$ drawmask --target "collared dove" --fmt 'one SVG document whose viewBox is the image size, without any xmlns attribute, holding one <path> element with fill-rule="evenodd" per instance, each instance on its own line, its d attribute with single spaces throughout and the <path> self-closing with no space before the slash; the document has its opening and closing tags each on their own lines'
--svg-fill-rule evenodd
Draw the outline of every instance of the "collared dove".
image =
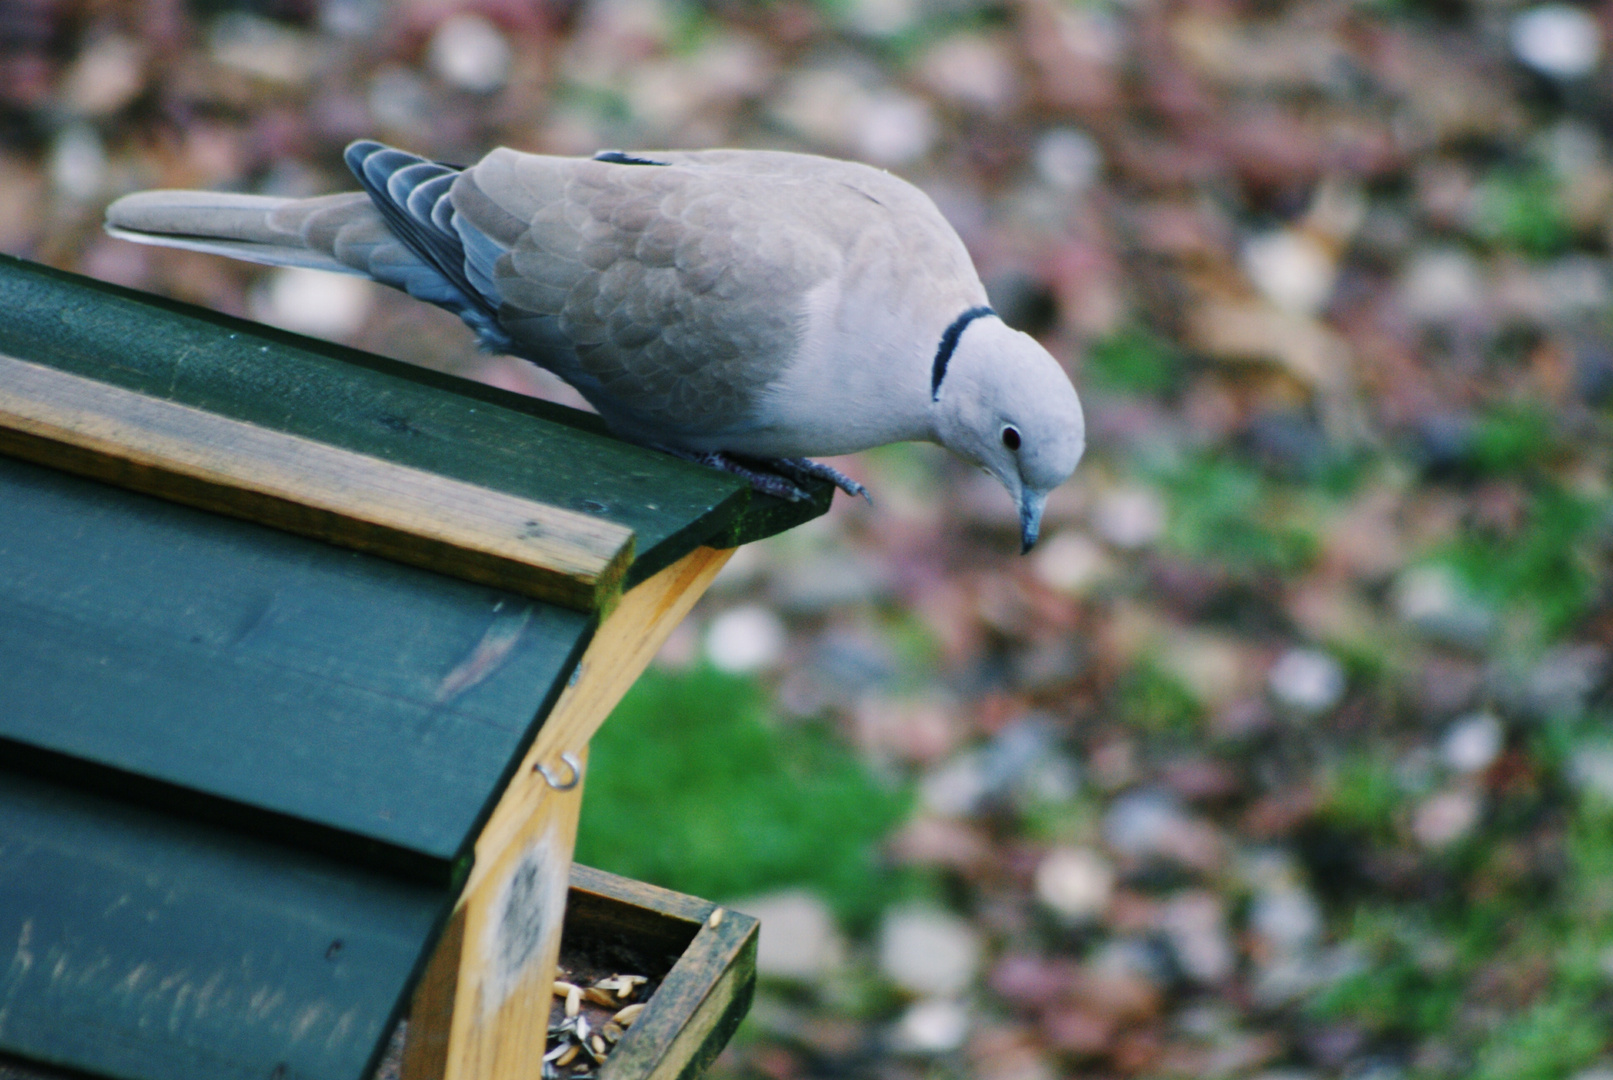
<svg viewBox="0 0 1613 1080">
<path fill-rule="evenodd" d="M 919 189 L 874 167 L 808 155 L 767 151 L 605 152 L 583 160 L 496 149 L 468 169 L 445 165 L 367 140 L 349 146 L 345 159 L 365 190 L 309 199 L 187 191 L 149 191 L 123 197 L 107 209 L 107 231 L 123 239 L 203 251 L 273 265 L 316 268 L 368 277 L 455 312 L 475 331 L 483 348 L 527 358 L 566 379 L 626 439 L 742 474 L 761 490 L 798 498 L 803 477 L 826 477 L 854 495 L 863 488 L 810 457 L 841 454 L 901 440 L 937 441 L 995 476 L 1018 503 L 1023 551 L 1035 542 L 1048 493 L 1071 475 L 1084 449 L 1084 420 L 1076 392 L 1059 364 L 1033 339 L 997 318 L 961 239 Z"/>
</svg>

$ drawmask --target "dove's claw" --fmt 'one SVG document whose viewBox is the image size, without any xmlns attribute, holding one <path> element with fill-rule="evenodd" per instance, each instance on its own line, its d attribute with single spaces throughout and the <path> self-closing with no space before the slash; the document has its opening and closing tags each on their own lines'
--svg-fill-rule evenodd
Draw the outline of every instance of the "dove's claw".
<svg viewBox="0 0 1613 1080">
<path fill-rule="evenodd" d="M 846 493 L 854 497 L 860 496 L 873 506 L 872 497 L 865 486 L 851 479 L 833 467 L 805 458 L 776 459 L 768 463 L 779 471 L 797 481 L 808 478 L 827 480 Z"/>
<path fill-rule="evenodd" d="M 748 481 L 754 490 L 793 502 L 805 501 L 812 496 L 799 485 L 809 480 L 822 480 L 830 482 L 849 495 L 863 497 L 872 506 L 873 500 L 866 487 L 830 466 L 804 458 L 744 458 L 719 451 L 697 452 L 651 443 L 656 448 L 680 458 L 736 475 Z"/>
<path fill-rule="evenodd" d="M 808 493 L 785 476 L 767 469 L 771 462 L 759 462 L 760 468 L 745 464 L 722 452 L 695 453 L 667 447 L 659 447 L 673 455 L 733 474 L 747 480 L 754 490 L 793 502 L 805 501 L 811 497 Z"/>
</svg>

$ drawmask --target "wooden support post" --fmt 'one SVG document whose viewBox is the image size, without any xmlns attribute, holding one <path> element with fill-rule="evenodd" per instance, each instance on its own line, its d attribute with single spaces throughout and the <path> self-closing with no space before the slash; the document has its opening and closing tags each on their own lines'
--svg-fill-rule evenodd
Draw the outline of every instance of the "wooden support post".
<svg viewBox="0 0 1613 1080">
<path fill-rule="evenodd" d="M 562 782 L 570 775 L 561 754 L 569 753 L 585 763 L 588 741 L 732 554 L 702 547 L 628 592 L 600 626 L 579 665 L 575 679 L 557 702 L 477 841 L 475 863 L 450 924 L 415 994 L 403 1070 L 404 1080 L 528 1080 L 537 1075 L 545 1047 L 551 995 L 582 787 L 557 792 L 536 770 L 541 763 Z"/>
</svg>

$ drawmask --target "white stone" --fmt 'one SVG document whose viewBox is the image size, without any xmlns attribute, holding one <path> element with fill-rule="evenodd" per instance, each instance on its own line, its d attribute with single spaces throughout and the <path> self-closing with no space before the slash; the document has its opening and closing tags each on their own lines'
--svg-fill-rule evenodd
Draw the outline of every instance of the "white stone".
<svg viewBox="0 0 1613 1080">
<path fill-rule="evenodd" d="M 1275 306 L 1286 312 L 1309 315 L 1319 312 L 1331 296 L 1337 276 L 1337 266 L 1333 253 L 1317 238 L 1298 230 L 1279 229 L 1245 241 L 1243 249 L 1243 265 L 1246 274 L 1259 291 Z"/>
<path fill-rule="evenodd" d="M 377 33 L 386 14 L 382 5 L 382 0 L 321 0 L 318 10 L 318 22 L 321 30 L 335 37 L 342 38 L 366 37 Z"/>
<path fill-rule="evenodd" d="M 1316 650 L 1296 648 L 1283 654 L 1268 673 L 1268 685 L 1274 698 L 1284 706 L 1308 715 L 1319 715 L 1335 707 L 1342 698 L 1346 687 L 1345 674 L 1341 665 L 1329 654 Z"/>
<path fill-rule="evenodd" d="M 1068 804 L 1076 798 L 1081 789 L 1081 775 L 1076 763 L 1067 757 L 1060 755 L 1044 757 L 1030 765 L 1016 787 L 1015 793 L 1021 805 L 1050 804 Z"/>
<path fill-rule="evenodd" d="M 899 1053 L 929 1055 L 950 1053 L 963 1045 L 971 1026 L 969 1011 L 962 1002 L 946 998 L 920 1000 L 909 1006 L 897 1022 L 891 1033 L 891 1047 Z"/>
<path fill-rule="evenodd" d="M 508 78 L 512 57 L 511 49 L 503 34 L 486 18 L 471 13 L 460 13 L 445 19 L 433 34 L 428 51 L 428 62 L 432 70 L 447 83 L 475 93 L 488 93 L 503 86 Z"/>
<path fill-rule="evenodd" d="M 1569 765 L 1569 778 L 1582 791 L 1595 796 L 1605 802 L 1613 802 L 1613 745 L 1603 743 L 1577 746 Z"/>
<path fill-rule="evenodd" d="M 1111 850 L 1125 858 L 1140 859 L 1158 856 L 1170 856 L 1177 853 L 1179 839 L 1191 829 L 1192 821 L 1170 794 L 1161 791 L 1144 789 L 1130 792 L 1116 799 L 1102 819 L 1102 831 L 1104 842 Z"/>
<path fill-rule="evenodd" d="M 47 162 L 47 171 L 54 188 L 67 198 L 78 201 L 90 201 L 100 193 L 106 182 L 108 162 L 103 142 L 94 128 L 86 124 L 72 124 L 62 129 L 52 144 Z"/>
<path fill-rule="evenodd" d="M 1595 1066 L 1575 1073 L 1572 1080 L 1613 1080 L 1613 1066 Z"/>
<path fill-rule="evenodd" d="M 1608 664 L 1608 654 L 1602 647 L 1592 644 L 1570 644 L 1556 647 L 1546 653 L 1530 671 L 1525 686 L 1526 703 L 1530 712 L 1541 718 L 1575 717 L 1583 712 L 1590 697 L 1601 684 Z"/>
<path fill-rule="evenodd" d="M 974 982 L 980 963 L 982 947 L 978 933 L 970 923 L 946 911 L 926 906 L 905 906 L 887 910 L 881 926 L 878 945 L 878 959 L 881 972 L 902 990 L 918 996 L 947 997 L 960 994 Z"/>
<path fill-rule="evenodd" d="M 1602 259 L 1581 255 L 1569 255 L 1550 264 L 1541 271 L 1541 287 L 1546 299 L 1545 309 L 1551 316 L 1562 317 L 1598 311 L 1606 307 L 1613 292 L 1610 286 L 1606 262 Z"/>
<path fill-rule="evenodd" d="M 869 99 L 860 79 L 846 68 L 825 66 L 801 69 L 789 75 L 781 88 L 770 96 L 770 107 L 776 119 L 801 137 L 828 148 L 849 148 L 856 140 L 856 119 Z"/>
<path fill-rule="evenodd" d="M 1106 575 L 1109 569 L 1109 561 L 1100 545 L 1083 532 L 1065 529 L 1035 548 L 1032 568 L 1039 580 L 1052 588 L 1071 595 L 1081 595 Z"/>
<path fill-rule="evenodd" d="M 1057 190 L 1069 193 L 1078 193 L 1087 189 L 1098 180 L 1103 168 L 1102 152 L 1094 140 L 1084 132 L 1076 129 L 1060 127 L 1045 132 L 1038 141 L 1033 156 L 1034 167 L 1041 180 Z"/>
<path fill-rule="evenodd" d="M 939 767 L 926 774 L 919 784 L 920 800 L 927 809 L 936 815 L 955 818 L 969 816 L 987 793 L 988 788 L 981 753 L 972 751 L 958 755 Z"/>
<path fill-rule="evenodd" d="M 1156 493 L 1146 488 L 1134 487 L 1113 490 L 1103 495 L 1093 509 L 1093 525 L 1100 537 L 1116 547 L 1131 550 L 1143 548 L 1156 541 L 1165 528 L 1167 518 L 1165 505 Z"/>
<path fill-rule="evenodd" d="M 852 0 L 848 3 L 835 5 L 832 10 L 839 11 L 848 26 L 857 32 L 873 37 L 887 37 L 905 30 L 916 20 L 919 14 L 918 0 Z"/>
<path fill-rule="evenodd" d="M 1463 788 L 1457 788 L 1436 793 L 1419 804 L 1413 816 L 1412 831 L 1419 843 L 1432 850 L 1443 849 L 1468 836 L 1479 821 L 1482 805 L 1477 793 Z"/>
<path fill-rule="evenodd" d="M 816 982 L 837 969 L 844 960 L 845 946 L 831 911 L 820 897 L 804 888 L 733 901 L 725 906 L 757 918 L 761 923 L 757 957 L 757 972 L 762 977 L 801 982 Z"/>
<path fill-rule="evenodd" d="M 1016 104 L 1020 95 L 1020 86 L 1013 56 L 1002 40 L 966 31 L 944 39 L 929 48 L 917 65 L 919 77 L 935 94 L 945 100 L 996 115 L 1007 112 Z"/>
<path fill-rule="evenodd" d="M 755 672 L 771 666 L 779 660 L 787 643 L 787 635 L 784 625 L 773 612 L 759 605 L 745 605 L 728 610 L 713 619 L 708 630 L 705 645 L 706 654 L 713 666 L 722 671 L 735 674 Z"/>
<path fill-rule="evenodd" d="M 1250 930 L 1264 940 L 1278 954 L 1292 954 L 1307 950 L 1317 942 L 1323 929 L 1323 918 L 1320 906 L 1307 889 L 1297 883 L 1262 891 L 1253 898 L 1248 913 Z"/>
<path fill-rule="evenodd" d="M 890 167 L 910 164 L 928 154 L 940 132 L 940 126 L 928 103 L 922 99 L 898 90 L 886 88 L 873 92 L 857 113 L 854 125 L 855 144 L 861 155 L 873 164 Z"/>
<path fill-rule="evenodd" d="M 1435 322 L 1447 321 L 1477 312 L 1483 306 L 1485 289 L 1479 268 L 1473 258 L 1465 252 L 1447 249 L 1423 252 L 1412 257 L 1402 275 L 1399 286 L 1400 301 L 1407 314 L 1417 319 Z"/>
<path fill-rule="evenodd" d="M 209 50 L 214 60 L 223 65 L 269 81 L 292 84 L 305 82 L 313 72 L 318 51 L 315 40 L 309 35 L 278 22 L 245 12 L 231 12 L 219 16 L 213 21 L 209 38 Z"/>
<path fill-rule="evenodd" d="M 1158 662 L 1163 669 L 1180 681 L 1201 706 L 1216 709 L 1229 705 L 1247 690 L 1245 672 L 1248 665 L 1242 643 L 1231 637 L 1200 631 L 1183 630 L 1166 633 Z"/>
<path fill-rule="evenodd" d="M 250 302 L 253 315 L 261 321 L 295 332 L 326 338 L 343 339 L 355 333 L 362 327 L 374 303 L 376 286 L 358 277 L 303 268 L 285 267 L 272 270 L 253 292 Z"/>
<path fill-rule="evenodd" d="M 1084 921 L 1097 918 L 1106 908 L 1113 893 L 1116 877 L 1113 867 L 1099 852 L 1085 847 L 1055 847 L 1037 865 L 1034 879 L 1036 895 L 1041 902 L 1069 921 Z"/>
<path fill-rule="evenodd" d="M 1582 122 L 1570 119 L 1557 122 L 1535 140 L 1535 147 L 1555 173 L 1563 177 L 1572 177 L 1598 167 L 1604 160 L 1606 149 L 1602 136 L 1592 127 Z"/>
<path fill-rule="evenodd" d="M 1493 713 L 1481 711 L 1466 715 L 1453 722 L 1441 744 L 1440 755 L 1446 766 L 1457 773 L 1470 774 L 1484 771 L 1499 757 L 1504 743 L 1504 730 L 1500 721 Z"/>
<path fill-rule="evenodd" d="M 1449 567 L 1435 564 L 1410 567 L 1397 576 L 1391 591 L 1391 603 L 1398 617 L 1427 635 L 1470 647 L 1483 644 L 1494 628 L 1494 614 L 1474 597 Z"/>
<path fill-rule="evenodd" d="M 109 115 L 124 107 L 140 93 L 145 83 L 145 52 L 134 40 L 119 34 L 106 34 L 92 41 L 79 56 L 64 76 L 62 96 L 71 110 L 82 115 L 95 116 Z"/>
<path fill-rule="evenodd" d="M 1510 27 L 1510 42 L 1515 55 L 1525 64 L 1548 76 L 1569 79 L 1589 74 L 1601 60 L 1603 44 L 1600 27 L 1592 15 L 1580 7 L 1563 3 L 1550 3 L 1535 7 L 1517 16 Z"/>
<path fill-rule="evenodd" d="M 1193 890 L 1176 895 L 1166 903 L 1161 914 L 1161 926 L 1184 973 L 1193 980 L 1205 984 L 1219 983 L 1233 975 L 1237 959 L 1236 952 L 1227 934 L 1225 908 L 1219 897 L 1209 891 Z"/>
<path fill-rule="evenodd" d="M 413 71 L 399 65 L 385 65 L 376 71 L 371 81 L 367 98 L 369 112 L 378 124 L 402 132 L 423 134 L 429 130 L 433 105 L 430 91 L 420 77 Z"/>
</svg>

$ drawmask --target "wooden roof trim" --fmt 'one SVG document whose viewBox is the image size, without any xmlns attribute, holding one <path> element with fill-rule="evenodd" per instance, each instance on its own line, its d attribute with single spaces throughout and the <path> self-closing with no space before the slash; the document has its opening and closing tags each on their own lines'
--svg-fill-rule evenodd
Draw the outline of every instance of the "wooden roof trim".
<svg viewBox="0 0 1613 1080">
<path fill-rule="evenodd" d="M 0 353 L 0 452 L 193 506 L 246 519 L 577 609 L 606 611 L 613 606 L 634 553 L 634 531 L 619 524 L 135 392 Z"/>
</svg>

